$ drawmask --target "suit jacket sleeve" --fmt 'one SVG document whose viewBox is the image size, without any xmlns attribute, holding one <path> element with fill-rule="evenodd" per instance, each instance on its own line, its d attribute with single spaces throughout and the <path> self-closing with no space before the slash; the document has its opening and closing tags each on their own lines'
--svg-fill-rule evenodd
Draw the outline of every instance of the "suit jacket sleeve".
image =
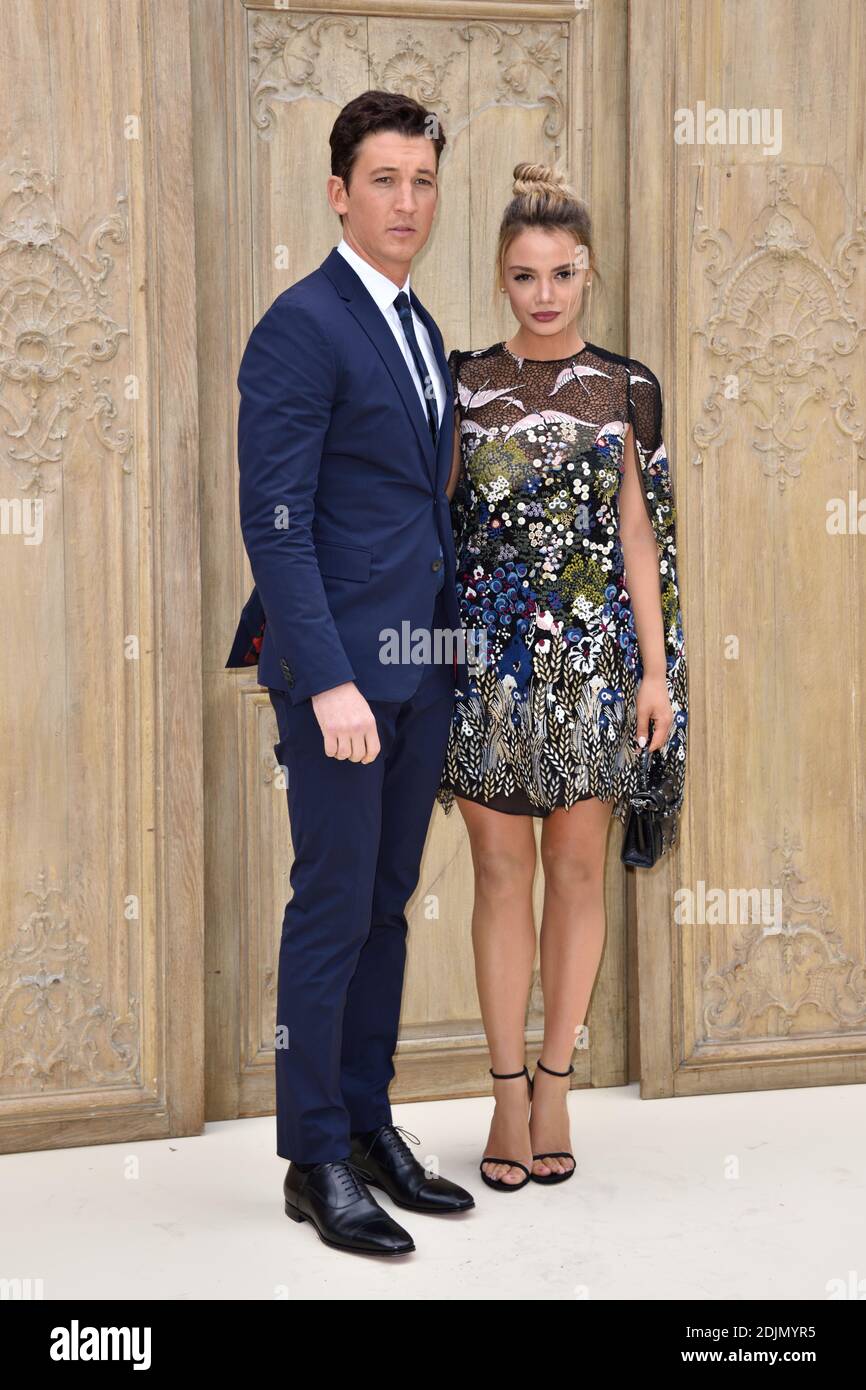
<svg viewBox="0 0 866 1390">
<path fill-rule="evenodd" d="M 329 608 L 313 542 L 312 525 L 322 452 L 336 390 L 337 370 L 332 346 L 314 313 L 281 295 L 258 321 L 246 345 L 236 380 L 240 394 L 238 437 L 240 524 L 252 571 L 280 662 L 287 662 L 294 677 L 293 696 L 297 701 L 355 678 Z"/>
</svg>

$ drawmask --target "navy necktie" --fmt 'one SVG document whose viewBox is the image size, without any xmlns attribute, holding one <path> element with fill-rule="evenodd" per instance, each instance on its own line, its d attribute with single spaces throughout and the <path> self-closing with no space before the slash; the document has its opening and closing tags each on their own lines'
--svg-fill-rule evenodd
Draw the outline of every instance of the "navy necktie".
<svg viewBox="0 0 866 1390">
<path fill-rule="evenodd" d="M 400 291 L 392 302 L 398 313 L 422 386 L 432 440 L 435 448 L 438 438 L 438 408 L 429 369 L 423 357 L 416 337 L 409 298 L 404 291 Z"/>
</svg>

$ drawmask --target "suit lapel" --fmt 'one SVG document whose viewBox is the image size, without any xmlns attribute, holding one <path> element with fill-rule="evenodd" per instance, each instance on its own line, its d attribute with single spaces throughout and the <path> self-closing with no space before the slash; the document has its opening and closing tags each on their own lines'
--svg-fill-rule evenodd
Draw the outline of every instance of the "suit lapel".
<svg viewBox="0 0 866 1390">
<path fill-rule="evenodd" d="M 442 443 L 443 428 L 439 435 L 440 450 L 434 450 L 429 424 L 412 375 L 384 316 L 359 277 L 335 247 L 320 267 L 336 287 L 350 311 L 368 335 L 380 354 L 394 381 L 415 430 L 431 480 L 436 487 L 437 465 Z M 412 305 L 427 328 L 446 391 L 450 395 L 453 390 L 438 331 L 430 316 L 412 291 Z M 443 426 L 448 415 L 448 400 L 446 396 Z"/>
<path fill-rule="evenodd" d="M 453 385 L 440 331 L 435 321 L 412 290 L 411 301 L 414 308 L 427 330 L 442 379 L 445 391 L 445 399 L 438 437 L 438 445 L 436 453 L 436 476 L 433 481 L 435 487 L 444 465 L 443 487 L 449 476 L 452 453 L 453 425 Z M 430 439 L 428 426 L 427 434 Z"/>
</svg>

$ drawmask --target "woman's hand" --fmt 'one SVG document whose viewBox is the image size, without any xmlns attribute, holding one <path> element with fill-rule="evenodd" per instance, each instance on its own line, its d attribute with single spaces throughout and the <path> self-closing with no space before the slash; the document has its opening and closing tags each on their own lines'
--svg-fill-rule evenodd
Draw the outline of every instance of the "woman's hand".
<svg viewBox="0 0 866 1390">
<path fill-rule="evenodd" d="M 649 746 L 650 752 L 660 749 L 666 742 L 673 723 L 673 712 L 668 692 L 666 680 L 663 676 L 653 677 L 644 676 L 639 686 L 636 699 L 636 735 L 639 740 L 648 738 L 649 730 L 649 721 L 653 720 L 653 736 Z"/>
</svg>

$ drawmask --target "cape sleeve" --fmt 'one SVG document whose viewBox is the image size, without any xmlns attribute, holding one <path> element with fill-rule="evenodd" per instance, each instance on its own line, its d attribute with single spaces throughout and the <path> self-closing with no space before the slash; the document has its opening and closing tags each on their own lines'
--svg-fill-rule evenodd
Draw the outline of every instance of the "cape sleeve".
<svg viewBox="0 0 866 1390">
<path fill-rule="evenodd" d="M 628 401 L 629 417 L 633 430 L 641 482 L 658 549 L 661 599 L 666 663 L 666 683 L 675 720 L 666 743 L 652 758 L 653 781 L 658 767 L 662 777 L 671 776 L 678 810 L 683 802 L 686 763 L 688 714 L 688 675 L 677 567 L 676 508 L 673 483 L 663 437 L 663 397 L 658 379 L 642 362 L 630 358 Z M 637 678 L 642 680 L 643 666 L 638 655 Z"/>
</svg>

